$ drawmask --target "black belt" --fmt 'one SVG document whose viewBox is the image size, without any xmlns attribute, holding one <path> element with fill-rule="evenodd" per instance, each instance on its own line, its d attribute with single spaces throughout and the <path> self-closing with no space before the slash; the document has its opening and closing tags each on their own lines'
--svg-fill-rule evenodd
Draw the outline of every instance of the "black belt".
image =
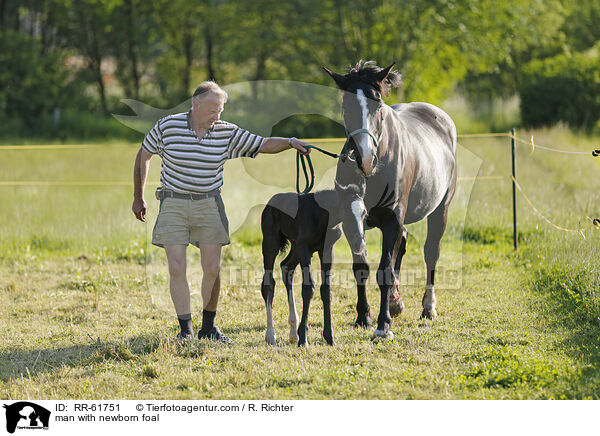
<svg viewBox="0 0 600 436">
<path fill-rule="evenodd" d="M 161 200 L 165 198 L 175 198 L 193 200 L 201 200 L 220 195 L 220 190 L 215 190 L 205 193 L 178 193 L 170 190 L 162 189 L 157 189 L 156 194 L 157 199 Z"/>
</svg>

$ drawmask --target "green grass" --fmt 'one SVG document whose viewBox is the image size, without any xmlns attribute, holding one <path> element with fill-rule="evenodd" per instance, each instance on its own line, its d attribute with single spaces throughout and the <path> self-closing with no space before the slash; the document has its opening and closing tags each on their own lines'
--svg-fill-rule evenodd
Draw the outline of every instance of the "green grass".
<svg viewBox="0 0 600 436">
<path fill-rule="evenodd" d="M 525 193 L 544 215 L 565 228 L 584 228 L 585 240 L 577 233 L 559 232 L 544 222 L 519 198 L 521 248 L 516 254 L 512 249 L 510 180 L 460 181 L 440 259 L 437 292 L 439 318 L 434 321 L 419 320 L 424 282 L 422 247 L 425 232 L 423 224 L 412 226 L 401 279 L 406 311 L 393 322 L 394 340 L 373 343 L 370 331 L 354 328 L 356 294 L 350 269 L 350 252 L 344 240 L 337 243 L 332 307 L 336 346 L 328 347 L 321 338 L 322 306 L 317 291 L 310 311 L 309 349 L 301 349 L 287 342 L 287 303 L 279 275 L 273 311 L 279 347 L 271 348 L 264 344 L 265 312 L 260 290 L 262 274 L 258 215 L 262 202 L 274 192 L 293 189 L 292 153 L 228 163 L 224 196 L 234 231 L 232 244 L 223 251 L 222 294 L 217 324 L 236 342 L 230 347 L 203 342 L 181 347 L 175 343 L 176 321 L 168 293 L 168 279 L 164 253 L 148 243 L 157 207 L 148 187 L 149 223 L 137 223 L 130 212 L 132 188 L 128 184 L 136 147 L 125 143 L 83 150 L 43 151 L 0 151 L 0 200 L 4 206 L 0 211 L 0 394 L 4 398 L 233 399 L 237 398 L 336 399 L 487 399 L 600 398 L 600 333 L 597 259 L 600 236 L 585 216 L 597 217 L 598 197 L 593 182 L 599 168 L 593 158 L 553 154 L 519 147 L 518 176 Z M 510 162 L 507 138 L 461 140 L 461 175 L 509 175 Z M 597 148 L 597 140 L 560 129 L 519 133 L 527 138 L 534 133 L 537 143 L 585 149 Z M 199 324 L 201 270 L 198 251 L 190 249 L 188 258 L 195 326 Z M 119 182 L 123 185 L 9 185 L 10 181 L 81 182 Z M 318 179 L 324 186 L 331 181 L 331 160 L 316 158 Z M 368 233 L 369 260 L 376 266 L 380 237 L 376 231 Z M 379 292 L 372 276 L 367 289 L 374 317 L 378 312 Z M 150 180 L 158 180 L 158 162 L 153 161 Z M 318 261 L 313 260 L 314 276 L 319 282 Z M 301 308 L 301 296 L 296 292 L 297 305 Z"/>
</svg>

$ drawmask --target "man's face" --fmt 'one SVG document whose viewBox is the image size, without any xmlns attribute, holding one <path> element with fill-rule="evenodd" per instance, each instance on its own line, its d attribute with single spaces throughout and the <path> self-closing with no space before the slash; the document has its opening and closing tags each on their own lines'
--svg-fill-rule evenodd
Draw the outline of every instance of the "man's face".
<svg viewBox="0 0 600 436">
<path fill-rule="evenodd" d="M 199 101 L 196 99 L 193 100 L 193 112 L 199 128 L 208 129 L 212 128 L 215 122 L 219 120 L 224 107 L 224 101 L 219 95 L 209 92 L 209 95 L 208 95 Z"/>
</svg>

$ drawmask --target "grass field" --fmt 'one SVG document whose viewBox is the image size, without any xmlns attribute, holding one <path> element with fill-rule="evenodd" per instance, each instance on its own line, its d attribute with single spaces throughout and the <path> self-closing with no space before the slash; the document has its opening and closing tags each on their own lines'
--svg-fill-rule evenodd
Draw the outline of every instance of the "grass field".
<svg viewBox="0 0 600 436">
<path fill-rule="evenodd" d="M 223 251 L 223 287 L 217 324 L 236 342 L 230 347 L 202 342 L 182 347 L 173 342 L 177 325 L 169 297 L 164 253 L 148 243 L 158 206 L 152 195 L 160 167 L 154 159 L 146 196 L 150 208 L 148 225 L 136 221 L 131 213 L 131 172 L 137 145 L 120 143 L 65 149 L 0 149 L 0 354 L 0 394 L 1 398 L 70 399 L 276 399 L 485 399 L 600 398 L 600 313 L 598 251 L 600 235 L 588 218 L 600 217 L 600 195 L 596 188 L 598 162 L 590 156 L 559 154 L 519 145 L 518 178 L 525 194 L 546 218 L 566 229 L 583 229 L 583 233 L 560 231 L 545 222 L 519 196 L 520 250 L 512 250 L 510 160 L 508 138 L 463 139 L 459 157 L 461 179 L 444 240 L 437 291 L 439 317 L 434 321 L 419 321 L 424 280 L 422 249 L 425 228 L 420 224 L 409 228 L 410 238 L 401 279 L 406 310 L 393 324 L 395 340 L 372 343 L 371 332 L 354 328 L 356 296 L 350 269 L 350 252 L 344 240 L 337 243 L 332 306 L 336 346 L 328 347 L 321 338 L 322 308 L 317 291 L 310 312 L 309 349 L 300 349 L 287 342 L 287 305 L 279 275 L 273 312 L 279 347 L 270 348 L 264 344 L 265 312 L 260 290 L 262 267 L 258 219 L 263 203 L 275 192 L 293 190 L 295 156 L 291 153 L 229 162 L 226 167 L 224 195 L 233 233 L 232 244 Z M 598 140 L 559 128 L 517 134 L 525 139 L 534 134 L 536 143 L 581 151 L 599 148 Z M 190 278 L 195 316 L 201 308 L 199 285 L 201 278 L 198 253 L 190 248 Z M 331 186 L 333 161 L 315 155 L 319 187 Z M 376 230 L 368 234 L 369 259 L 375 266 L 381 238 Z M 379 292 L 372 278 L 367 291 L 373 314 L 377 315 Z M 318 260 L 312 263 L 318 283 Z M 323 143 L 336 150 L 341 144 Z"/>
</svg>

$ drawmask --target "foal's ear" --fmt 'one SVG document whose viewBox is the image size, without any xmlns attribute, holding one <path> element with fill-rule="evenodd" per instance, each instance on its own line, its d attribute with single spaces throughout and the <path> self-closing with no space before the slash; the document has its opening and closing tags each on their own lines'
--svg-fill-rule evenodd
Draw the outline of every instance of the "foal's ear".
<svg viewBox="0 0 600 436">
<path fill-rule="evenodd" d="M 340 89 L 345 90 L 348 82 L 345 76 L 341 75 L 330 70 L 325 67 L 322 67 L 334 80 Z"/>
</svg>

